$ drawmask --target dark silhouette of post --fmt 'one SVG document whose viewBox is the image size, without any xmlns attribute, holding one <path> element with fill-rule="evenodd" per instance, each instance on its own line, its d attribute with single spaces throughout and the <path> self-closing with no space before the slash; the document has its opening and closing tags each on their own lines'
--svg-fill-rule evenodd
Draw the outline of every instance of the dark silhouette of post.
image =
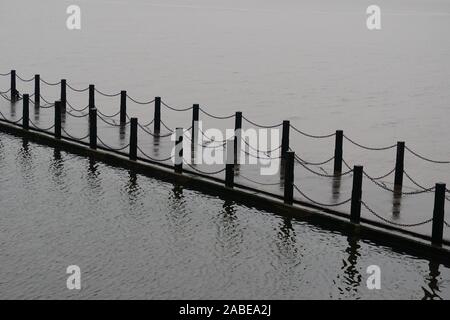
<svg viewBox="0 0 450 320">
<path fill-rule="evenodd" d="M 23 129 L 28 130 L 29 128 L 29 94 L 23 94 L 23 110 L 22 121 L 22 125 Z"/>
<path fill-rule="evenodd" d="M 40 75 L 38 74 L 36 74 L 34 80 L 34 102 L 35 108 L 39 108 L 40 106 Z"/>
<path fill-rule="evenodd" d="M 394 186 L 397 191 L 397 189 L 401 190 L 403 182 L 404 164 L 404 160 L 405 142 L 399 141 L 401 142 L 397 142 L 396 165 L 395 163 L 395 175 Z"/>
<path fill-rule="evenodd" d="M 191 137 L 192 147 L 194 147 L 198 139 L 197 134 L 198 136 L 198 131 L 199 113 L 199 104 L 194 104 L 193 107 L 192 112 L 193 110 L 192 119 L 192 135 Z"/>
<path fill-rule="evenodd" d="M 234 146 L 234 164 L 237 165 L 240 154 L 240 150 L 242 135 L 242 112 L 236 112 L 235 115 L 235 125 Z"/>
<path fill-rule="evenodd" d="M 435 194 L 433 215 L 432 226 L 432 244 L 440 246 L 441 244 L 442 246 L 443 234 L 445 208 L 446 184 L 442 183 L 436 183 L 435 188 Z"/>
<path fill-rule="evenodd" d="M 120 123 L 122 126 L 126 124 L 127 117 L 126 119 L 127 112 L 126 110 L 127 108 L 127 92 L 125 91 L 121 91 L 120 97 Z"/>
<path fill-rule="evenodd" d="M 284 169 L 285 167 L 284 178 L 284 203 L 287 204 L 292 205 L 293 203 L 293 198 L 294 170 L 294 165 L 295 153 L 291 151 L 287 151 L 285 154 L 285 164 Z"/>
<path fill-rule="evenodd" d="M 350 221 L 356 224 L 360 224 L 361 208 L 362 187 L 363 171 L 363 166 L 354 166 L 353 173 L 353 182 L 352 191 L 351 204 Z"/>
<path fill-rule="evenodd" d="M 61 135 L 62 129 L 61 130 L 62 116 L 62 109 L 61 102 L 59 101 L 55 101 L 54 110 L 54 126 L 55 124 L 54 130 L 54 134 L 56 139 L 61 139 Z"/>
<path fill-rule="evenodd" d="M 89 84 L 89 109 L 95 108 L 95 85 L 91 84 L 90 86 Z"/>
<path fill-rule="evenodd" d="M 175 151 L 174 158 L 175 156 L 174 163 L 174 169 L 176 173 L 182 173 L 183 157 L 183 128 L 176 128 L 175 135 Z"/>
<path fill-rule="evenodd" d="M 286 154 L 289 150 L 289 137 L 290 125 L 290 121 L 286 120 L 283 121 L 282 130 L 282 140 L 281 151 L 281 155 L 283 159 L 286 159 Z"/>
<path fill-rule="evenodd" d="M 67 83 L 66 79 L 62 79 L 60 84 L 61 86 L 60 99 L 61 103 L 62 111 L 65 111 L 67 106 Z"/>
<path fill-rule="evenodd" d="M 16 102 L 18 101 L 19 96 L 16 85 L 16 70 L 11 70 L 11 75 L 10 73 L 11 79 L 11 87 L 10 91 L 11 97 L 11 102 L 15 103 Z"/>
<path fill-rule="evenodd" d="M 225 186 L 233 189 L 234 183 L 234 139 L 228 139 L 226 142 L 226 165 L 225 182 Z"/>
<path fill-rule="evenodd" d="M 137 156 L 138 126 L 138 119 L 134 117 L 130 119 L 130 137 L 129 156 L 130 160 L 134 160 L 133 161 L 137 160 Z"/>
<path fill-rule="evenodd" d="M 89 135 L 90 141 L 90 148 L 95 149 L 97 149 L 97 109 L 95 108 L 90 108 L 89 111 L 89 127 L 90 137 Z"/>
<path fill-rule="evenodd" d="M 155 133 L 159 133 L 161 128 L 161 98 L 159 97 L 155 97 L 154 114 L 154 131 Z"/>
<path fill-rule="evenodd" d="M 342 173 L 343 151 L 343 131 L 341 130 L 337 130 L 335 136 L 335 142 L 334 163 L 334 174 L 338 174 Z"/>
</svg>

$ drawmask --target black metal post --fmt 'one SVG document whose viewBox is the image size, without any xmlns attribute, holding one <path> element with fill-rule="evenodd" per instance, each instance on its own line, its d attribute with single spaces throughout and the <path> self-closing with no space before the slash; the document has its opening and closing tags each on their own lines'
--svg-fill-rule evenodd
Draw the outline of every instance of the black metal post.
<svg viewBox="0 0 450 320">
<path fill-rule="evenodd" d="M 395 188 L 399 188 L 401 189 L 403 182 L 404 164 L 404 160 L 405 142 L 400 141 L 402 142 L 397 142 L 396 164 L 395 167 L 395 177 L 394 184 Z"/>
<path fill-rule="evenodd" d="M 342 130 L 337 130 L 336 132 L 335 139 L 335 143 L 334 164 L 334 174 L 338 174 L 342 173 L 343 143 L 343 132 Z"/>
<path fill-rule="evenodd" d="M 231 188 L 233 188 L 234 184 L 234 138 L 233 140 L 229 139 L 226 143 L 226 167 L 225 182 L 225 186 Z"/>
<path fill-rule="evenodd" d="M 363 171 L 363 166 L 354 166 L 353 173 L 353 184 L 352 191 L 351 204 L 350 221 L 356 224 L 360 224 L 361 208 L 362 187 Z"/>
<path fill-rule="evenodd" d="M 89 109 L 95 108 L 95 85 L 91 85 L 93 84 L 89 85 Z"/>
<path fill-rule="evenodd" d="M 90 108 L 89 111 L 89 120 L 90 140 L 90 148 L 95 149 L 97 148 L 97 109 L 95 108 Z"/>
<path fill-rule="evenodd" d="M 433 215 L 432 226 L 432 244 L 441 246 L 443 238 L 443 233 L 445 210 L 446 184 L 442 183 L 436 183 L 435 188 L 435 194 Z"/>
<path fill-rule="evenodd" d="M 127 119 L 126 117 L 127 113 L 126 108 L 127 110 L 127 92 L 125 91 L 121 91 L 121 93 L 120 98 L 121 96 L 120 105 L 120 123 L 121 125 L 125 125 Z"/>
<path fill-rule="evenodd" d="M 284 160 L 286 158 L 286 154 L 289 150 L 289 137 L 290 125 L 290 121 L 286 120 L 284 122 L 283 120 L 282 131 L 282 136 L 281 155 Z"/>
<path fill-rule="evenodd" d="M 62 79 L 61 82 L 61 93 L 60 91 L 61 99 L 60 98 L 61 103 L 62 111 L 65 111 L 67 106 L 67 83 L 66 79 Z"/>
<path fill-rule="evenodd" d="M 285 153 L 285 158 L 286 164 L 285 162 L 284 183 L 284 203 L 287 204 L 292 205 L 293 201 L 293 192 L 294 186 L 293 188 L 294 180 L 294 165 L 295 153 L 291 151 L 289 151 Z"/>
<path fill-rule="evenodd" d="M 130 160 L 137 160 L 137 150 L 138 130 L 138 119 L 134 117 L 130 119 L 130 143 L 129 156 Z"/>
<path fill-rule="evenodd" d="M 35 87 L 34 94 L 34 100 L 35 108 L 39 108 L 40 106 L 40 75 L 38 74 L 35 75 L 34 83 Z"/>
<path fill-rule="evenodd" d="M 16 102 L 18 101 L 19 96 L 16 85 L 16 70 L 11 70 L 11 75 L 10 73 L 11 79 L 11 88 L 10 92 L 11 96 L 11 102 L 15 103 Z"/>
<path fill-rule="evenodd" d="M 198 135 L 198 131 L 199 113 L 199 104 L 195 104 L 193 105 L 192 124 L 192 134 L 191 138 L 192 146 L 195 146 L 196 142 L 198 138 L 197 135 Z"/>
<path fill-rule="evenodd" d="M 29 94 L 23 94 L 23 108 L 22 123 L 23 129 L 28 130 L 29 128 Z"/>
<path fill-rule="evenodd" d="M 59 101 L 55 101 L 54 118 L 54 126 L 55 124 L 54 130 L 55 138 L 57 139 L 61 139 L 62 125 L 61 126 L 62 120 L 62 109 L 61 102 Z"/>
<path fill-rule="evenodd" d="M 235 115 L 235 126 L 234 147 L 234 164 L 237 165 L 241 150 L 240 150 L 242 135 L 242 112 L 236 112 Z"/>
<path fill-rule="evenodd" d="M 155 133 L 159 133 L 160 132 L 161 124 L 161 98 L 159 97 L 155 97 L 154 114 L 154 131 Z"/>
<path fill-rule="evenodd" d="M 176 128 L 175 143 L 175 155 L 174 168 L 176 173 L 182 173 L 183 157 L 183 128 Z"/>
</svg>

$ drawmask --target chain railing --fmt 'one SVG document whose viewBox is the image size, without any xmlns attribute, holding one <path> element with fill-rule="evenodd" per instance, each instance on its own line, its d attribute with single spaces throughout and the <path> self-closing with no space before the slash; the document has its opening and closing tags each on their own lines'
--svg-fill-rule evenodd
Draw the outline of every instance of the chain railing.
<svg viewBox="0 0 450 320">
<path fill-rule="evenodd" d="M 148 101 L 141 101 L 130 96 L 124 91 L 116 93 L 109 93 L 96 89 L 92 84 L 88 87 L 79 89 L 72 86 L 64 80 L 56 82 L 49 82 L 39 77 L 40 81 L 49 86 L 61 85 L 61 102 L 71 110 L 62 110 L 66 114 L 75 118 L 89 117 L 91 122 L 91 110 L 95 110 L 95 119 L 99 119 L 108 126 L 121 127 L 130 125 L 132 119 L 126 112 L 126 99 L 140 105 L 147 105 L 155 103 L 155 114 L 153 119 L 147 123 L 142 125 L 137 122 L 131 124 L 131 131 L 135 130 L 135 136 L 138 128 L 143 132 L 154 137 L 160 138 L 172 136 L 178 131 L 168 126 L 161 118 L 160 109 L 161 105 L 175 112 L 185 112 L 194 109 L 193 122 L 198 120 L 199 111 L 208 117 L 220 120 L 235 118 L 236 124 L 234 139 L 238 137 L 236 133 L 238 129 L 242 129 L 242 120 L 258 128 L 271 129 L 283 127 L 283 138 L 280 146 L 266 150 L 261 150 L 239 136 L 248 150 L 240 149 L 245 155 L 263 160 L 281 160 L 288 163 L 292 160 L 292 168 L 283 170 L 292 170 L 292 175 L 295 162 L 311 173 L 317 176 L 329 178 L 336 178 L 352 174 L 355 188 L 355 179 L 366 178 L 380 188 L 391 193 L 406 195 L 415 195 L 438 192 L 438 185 L 431 187 L 427 187 L 413 178 L 403 167 L 404 150 L 424 161 L 436 164 L 449 164 L 450 161 L 436 160 L 423 155 L 400 143 L 379 147 L 368 146 L 358 142 L 339 132 L 321 135 L 308 133 L 285 121 L 281 123 L 272 125 L 263 125 L 251 120 L 240 112 L 231 115 L 223 116 L 211 114 L 198 105 L 182 108 L 172 106 L 163 101 L 158 97 Z M 342 139 L 362 149 L 372 151 L 385 151 L 397 147 L 396 167 L 386 173 L 375 177 L 368 174 L 362 167 L 356 171 L 356 166 L 352 168 L 342 157 Z M 358 203 L 370 213 L 387 224 L 405 228 L 419 226 L 433 221 L 433 218 L 414 223 L 399 223 L 388 219 L 371 208 L 365 201 L 352 199 L 354 195 L 348 199 L 335 203 L 325 203 L 315 200 L 304 192 L 293 180 L 289 182 L 289 171 L 284 181 L 274 183 L 260 181 L 239 172 L 237 175 L 244 180 L 260 186 L 282 186 L 285 190 L 285 202 L 289 204 L 289 188 L 295 190 L 303 198 L 313 205 L 326 208 L 341 206 L 352 201 L 351 219 L 354 223 L 354 208 Z M 64 127 L 56 123 L 49 127 L 43 129 L 25 114 L 19 120 L 9 120 L 0 112 L 1 119 L 10 124 L 19 125 L 22 121 L 24 128 L 28 128 L 28 123 L 32 125 L 29 129 L 55 135 L 58 130 L 74 141 L 82 141 L 89 138 L 91 144 L 98 141 L 102 148 L 114 152 L 119 152 L 129 148 L 131 158 L 132 149 L 142 154 L 144 158 L 136 158 L 158 163 L 163 163 L 174 159 L 174 155 L 164 158 L 156 158 L 144 152 L 140 146 L 131 141 L 125 146 L 116 147 L 106 144 L 96 133 L 93 141 L 91 132 L 80 138 L 68 133 Z M 290 128 L 295 132 L 307 137 L 317 139 L 336 138 L 336 147 L 334 156 L 322 161 L 309 161 L 298 155 L 289 146 L 289 136 L 284 131 Z M 30 104 L 35 104 L 30 98 L 37 94 L 36 99 L 41 99 L 47 104 L 42 106 L 36 103 L 35 108 L 55 108 L 56 103 L 48 100 L 39 91 L 27 96 L 20 93 L 12 82 L 11 88 L 0 92 L 1 97 L 11 102 L 24 101 L 24 113 L 26 99 Z M 114 113 L 109 114 L 95 107 L 93 92 L 105 97 L 121 97 L 120 110 Z M 68 87 L 72 92 L 83 93 L 89 90 L 89 104 L 83 108 L 75 108 L 67 99 L 64 86 Z M 202 170 L 185 161 L 181 162 L 202 176 L 214 176 L 221 173 L 226 172 L 226 184 L 234 183 L 228 166 L 219 170 L 211 171 Z M 201 148 L 227 148 L 227 139 L 217 140 L 206 135 L 202 129 L 198 130 L 206 140 L 206 144 L 198 143 Z M 409 191 L 403 191 L 396 181 L 404 175 L 419 190 Z M 31 82 L 38 77 L 28 79 L 14 73 L 0 73 L 0 76 L 14 76 L 22 82 Z M 395 188 L 389 188 L 384 182 L 380 182 L 395 173 Z M 329 174 L 322 166 L 334 161 L 334 174 Z M 189 135 L 184 134 L 191 130 L 192 126 L 183 130 L 183 135 L 193 143 Z M 164 127 L 169 133 L 160 134 L 160 126 Z M 339 164 L 344 164 L 348 170 L 343 172 Z M 275 156 L 270 155 L 281 149 L 280 156 Z M 148 129 L 153 123 L 154 127 L 153 132 Z M 448 223 L 444 219 L 442 224 L 448 227 Z M 449 197 L 445 194 L 445 200 L 450 201 Z M 288 157 L 289 152 L 293 154 L 292 158 Z M 444 193 L 449 194 L 449 190 L 445 189 Z M 120 115 L 120 121 L 114 119 Z M 83 113 L 78 115 L 72 112 Z M 319 168 L 315 170 L 310 167 Z M 318 172 L 319 169 L 325 173 Z M 54 133 L 50 132 L 54 128 Z"/>
</svg>

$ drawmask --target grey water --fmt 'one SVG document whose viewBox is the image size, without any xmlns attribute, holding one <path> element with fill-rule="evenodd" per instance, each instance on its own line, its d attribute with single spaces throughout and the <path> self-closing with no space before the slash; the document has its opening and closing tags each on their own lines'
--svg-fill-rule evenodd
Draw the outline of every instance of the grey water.
<svg viewBox="0 0 450 320">
<path fill-rule="evenodd" d="M 0 298 L 11 299 L 249 299 L 450 299 L 450 269 L 436 261 L 430 261 L 340 233 L 326 230 L 301 220 L 279 216 L 218 197 L 204 194 L 128 171 L 1 133 L 0 138 Z M 68 291 L 66 268 L 70 265 L 78 265 L 81 270 L 81 290 Z M 381 268 L 381 290 L 369 290 L 366 285 L 368 266 L 374 264 Z"/>
<path fill-rule="evenodd" d="M 252 121 L 263 124 L 276 124 L 286 119 L 299 129 L 312 134 L 327 134 L 339 129 L 357 142 L 370 146 L 389 146 L 400 140 L 419 153 L 436 160 L 450 160 L 448 142 L 450 57 L 450 2 L 438 0 L 380 0 L 375 3 L 381 7 L 382 30 L 367 31 L 365 10 L 373 1 L 249 0 L 78 1 L 82 14 L 82 30 L 72 32 L 66 28 L 66 8 L 74 2 L 50 0 L 32 1 L 19 0 L 0 3 L 0 74 L 15 68 L 21 77 L 28 79 L 38 72 L 49 83 L 64 78 L 75 88 L 83 88 L 92 82 L 101 92 L 114 93 L 124 90 L 141 102 L 160 96 L 172 106 L 185 108 L 197 102 L 211 114 L 228 115 L 240 110 Z M 292 262 L 272 265 L 271 257 L 264 271 L 250 276 L 249 271 L 264 266 L 236 248 L 227 253 L 241 257 L 220 269 L 221 275 L 238 269 L 235 279 L 224 275 L 222 281 L 206 277 L 209 273 L 219 272 L 212 260 L 217 251 L 208 256 L 195 245 L 188 259 L 193 266 L 187 273 L 198 282 L 189 282 L 186 276 L 173 271 L 164 276 L 160 263 L 170 263 L 184 271 L 185 255 L 173 260 L 176 242 L 161 247 L 170 252 L 158 261 L 148 262 L 147 241 L 161 241 L 160 229 L 151 229 L 141 241 L 141 251 L 121 252 L 121 244 L 99 225 L 77 225 L 77 232 L 68 231 L 75 225 L 66 226 L 54 211 L 79 219 L 88 214 L 108 220 L 113 230 L 133 227 L 117 218 L 128 212 L 135 218 L 140 211 L 129 201 L 88 208 L 90 192 L 99 192 L 97 182 L 109 189 L 107 173 L 123 175 L 98 163 L 102 179 L 93 179 L 97 174 L 83 173 L 78 185 L 65 169 L 77 163 L 86 167 L 86 160 L 74 158 L 72 162 L 65 161 L 60 172 L 51 166 L 40 172 L 47 176 L 50 192 L 65 192 L 58 183 L 76 187 L 55 205 L 44 198 L 32 207 L 41 214 L 28 226 L 41 237 L 37 245 L 24 225 L 13 220 L 1 225 L 2 240 L 21 236 L 18 246 L 8 250 L 2 245 L 2 265 L 10 274 L 2 284 L 2 296 L 43 297 L 68 295 L 63 288 L 51 287 L 55 276 L 62 280 L 59 267 L 68 262 L 57 259 L 48 263 L 40 260 L 48 255 L 77 256 L 81 260 L 98 259 L 92 272 L 93 280 L 102 276 L 104 264 L 111 265 L 112 276 L 108 281 L 98 280 L 85 297 L 115 297 L 131 295 L 142 297 L 202 297 L 213 291 L 217 297 L 260 295 L 265 282 L 273 289 L 265 293 L 269 297 L 329 297 L 421 297 L 430 291 L 426 283 L 435 283 L 426 262 L 395 254 L 359 241 L 360 251 L 369 251 L 394 268 L 403 259 L 421 266 L 420 276 L 412 271 L 403 277 L 391 270 L 389 274 L 389 293 L 364 292 L 362 278 L 355 292 L 338 283 L 347 283 L 348 274 L 334 262 L 310 259 L 291 252 Z M 410 224 L 430 219 L 434 194 L 396 197 L 365 179 L 362 198 L 384 218 L 395 223 Z M 348 198 L 351 190 L 351 174 L 336 181 L 319 177 L 296 165 L 296 184 L 313 199 L 326 203 L 337 203 Z M 36 173 L 25 170 L 37 164 L 28 153 L 20 151 L 2 170 L 9 172 L 18 164 L 24 178 L 8 181 L 14 197 L 0 199 L 11 216 L 27 214 L 22 203 L 13 200 L 39 182 L 32 180 Z M 349 164 L 363 164 L 369 175 L 380 176 L 394 168 L 395 149 L 374 152 L 360 149 L 345 140 L 344 157 Z M 424 162 L 406 152 L 405 170 L 424 187 L 450 181 L 449 165 Z M 334 146 L 334 139 L 309 139 L 291 131 L 291 147 L 305 160 L 317 162 L 331 158 Z M 168 141 L 154 141 L 140 133 L 139 140 L 144 150 L 155 157 L 166 157 L 172 146 Z M 126 145 L 128 134 L 99 122 L 99 134 L 106 143 L 118 147 Z M 195 193 L 195 204 L 205 209 L 195 213 L 214 219 L 228 207 Z M 242 216 L 241 228 L 260 228 L 258 216 L 274 229 L 278 218 L 262 211 Z M 191 114 L 163 109 L 163 120 L 170 128 L 190 126 Z M 151 122 L 153 105 L 137 105 L 129 102 L 128 112 L 142 123 Z M 96 94 L 96 107 L 108 115 L 118 111 L 119 98 L 106 98 Z M 66 128 L 73 136 L 82 137 L 87 133 L 86 120 L 67 117 Z M 353 261 L 354 246 L 344 239 L 340 242 L 325 231 L 314 230 L 314 236 L 330 237 L 336 252 L 348 250 Z M 21 107 L 0 98 L 0 111 L 11 120 L 21 119 Z M 294 281 L 286 270 L 308 269 L 307 264 L 320 266 L 324 281 L 319 286 L 317 274 L 305 273 Z M 31 113 L 31 121 L 42 127 L 51 127 L 53 119 L 52 109 Z M 210 232 L 209 225 L 202 227 L 199 215 L 191 230 L 178 229 L 167 236 L 185 232 L 186 239 Z M 63 233 L 90 243 L 84 251 L 71 240 L 59 249 L 48 250 L 44 244 L 57 246 L 56 239 L 62 243 Z M 279 176 L 260 177 L 256 167 L 248 166 L 241 173 L 263 182 L 278 182 Z M 202 116 L 204 127 L 233 128 L 233 120 L 221 121 Z M 149 287 L 146 281 L 141 291 L 127 290 L 138 283 L 135 277 L 147 278 L 143 270 L 158 280 Z M 87 105 L 87 96 L 69 91 L 68 100 L 79 109 Z M 42 85 L 42 96 L 49 101 L 58 100 L 59 88 Z M 113 257 L 115 253 L 140 257 L 140 268 Z M 36 260 L 40 267 L 57 270 L 58 274 L 33 272 L 28 259 Z M 242 241 L 249 251 L 259 249 L 259 235 Z M 130 178 L 126 177 L 116 191 L 127 198 Z M 33 83 L 18 81 L 20 93 L 33 92 Z M 317 250 L 326 242 L 315 238 L 304 250 Z M 170 186 L 154 181 L 155 188 L 171 197 Z M 163 206 L 150 219 L 176 213 Z M 431 224 L 408 229 L 425 234 L 430 234 Z M 0 77 L 0 92 L 10 87 L 8 77 Z M 446 278 L 438 276 L 437 280 L 445 297 Z M 224 237 L 223 246 L 234 246 L 236 239 Z M 350 262 L 350 272 L 355 278 L 363 277 L 363 269 L 354 272 Z M 405 191 L 418 190 L 410 181 L 405 180 Z M 120 271 L 140 269 L 127 279 Z M 332 163 L 314 170 L 331 173 Z M 13 139 L 7 144 L 18 149 L 23 142 Z M 380 221 L 363 207 L 363 217 Z M 268 246 L 278 246 L 276 239 L 267 235 Z M 10 265 L 3 262 L 11 254 L 17 258 Z M 373 257 L 356 251 L 357 260 Z M 38 201 L 37 196 L 27 193 L 26 201 Z M 381 182 L 392 188 L 391 175 Z M 138 237 L 123 230 L 119 237 Z M 292 222 L 292 230 L 303 227 L 303 223 Z M 238 285 L 248 277 L 253 286 Z M 272 186 L 269 191 L 282 193 L 280 186 Z M 196 245 L 205 245 L 209 235 L 204 237 Z M 347 204 L 338 208 L 344 212 L 350 211 Z M 450 240 L 450 230 L 445 228 L 445 238 Z M 334 257 L 348 263 L 340 253 Z M 289 281 L 291 289 L 281 288 Z M 296 236 L 306 236 L 304 229 Z M 13 266 L 23 262 L 23 269 Z M 201 280 L 204 271 L 207 282 Z"/>
</svg>

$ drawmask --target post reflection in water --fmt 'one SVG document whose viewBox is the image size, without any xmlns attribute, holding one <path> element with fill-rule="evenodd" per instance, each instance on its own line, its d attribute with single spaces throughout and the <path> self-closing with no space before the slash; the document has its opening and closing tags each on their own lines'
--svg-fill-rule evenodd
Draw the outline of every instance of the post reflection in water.
<svg viewBox="0 0 450 320">
<path fill-rule="evenodd" d="M 157 134 L 156 132 L 155 135 L 153 137 L 153 153 L 156 155 L 154 156 L 159 156 L 159 152 L 160 138 Z"/>
<path fill-rule="evenodd" d="M 64 129 L 65 128 L 67 115 L 66 112 L 67 111 L 63 109 L 61 113 L 61 125 Z"/>
<path fill-rule="evenodd" d="M 342 270 L 344 271 L 345 287 L 343 288 L 339 287 L 339 291 L 343 294 L 350 292 L 356 294 L 360 285 L 362 281 L 362 276 L 357 267 L 358 261 L 359 256 L 360 258 L 359 248 L 360 250 L 359 238 L 354 236 L 347 236 L 348 246 L 345 251 L 348 255 L 347 259 L 342 259 L 343 263 Z"/>
<path fill-rule="evenodd" d="M 188 236 L 189 232 L 187 228 L 191 219 L 190 214 L 191 213 L 186 207 L 186 200 L 183 193 L 185 189 L 180 185 L 176 183 L 173 186 L 172 191 L 169 195 L 168 203 L 169 209 L 164 212 L 167 218 L 168 225 L 170 230 L 170 234 L 182 248 L 185 244 L 183 238 Z"/>
<path fill-rule="evenodd" d="M 132 215 L 136 215 L 140 214 L 144 212 L 144 201 L 142 197 L 143 192 L 141 187 L 138 182 L 138 176 L 135 170 L 128 170 L 129 178 L 124 188 L 126 195 L 128 199 L 128 202 L 130 206 L 130 212 Z"/>
<path fill-rule="evenodd" d="M 16 103 L 11 102 L 10 105 L 10 113 L 11 119 L 15 119 L 14 118 L 16 115 L 16 107 L 17 103 L 15 102 Z"/>
<path fill-rule="evenodd" d="M 25 182 L 26 181 L 34 181 L 34 175 L 35 173 L 33 167 L 36 164 L 33 162 L 33 158 L 32 155 L 30 151 L 30 144 L 28 139 L 26 138 L 22 138 L 22 145 L 20 149 L 18 151 L 16 157 L 16 161 L 19 165 L 21 169 L 22 176 Z"/>
<path fill-rule="evenodd" d="M 402 200 L 401 188 L 401 186 L 399 190 L 396 186 L 394 189 L 394 190 L 392 202 L 392 211 L 393 217 L 395 220 L 398 219 L 401 211 L 401 198 Z"/>
<path fill-rule="evenodd" d="M 39 122 L 40 118 L 40 108 L 36 106 L 34 108 L 34 120 L 37 124 Z"/>
<path fill-rule="evenodd" d="M 89 187 L 89 194 L 94 193 L 99 194 L 100 192 L 101 185 L 101 181 L 99 177 L 100 174 L 98 170 L 98 164 L 94 157 L 88 157 L 89 167 L 88 165 L 87 176 L 87 183 Z"/>
<path fill-rule="evenodd" d="M 60 187 L 65 185 L 66 181 L 65 177 L 66 175 L 65 173 L 64 162 L 62 159 L 61 151 L 58 147 L 53 150 L 53 157 L 51 162 L 50 163 L 49 170 L 51 174 L 52 178 L 56 185 Z"/>
<path fill-rule="evenodd" d="M 125 125 L 121 123 L 119 127 L 119 141 L 123 143 L 124 141 L 125 143 L 126 135 L 126 125 Z"/>
<path fill-rule="evenodd" d="M 340 196 L 341 182 L 341 175 L 339 175 L 332 178 L 332 199 L 336 201 L 339 200 Z"/>
<path fill-rule="evenodd" d="M 430 260 L 429 265 L 429 274 L 427 278 L 428 282 L 428 288 L 422 287 L 424 294 L 422 300 L 433 300 L 438 299 L 443 300 L 438 293 L 440 293 L 439 284 L 438 279 L 440 275 L 439 267 L 439 263 Z"/>
<path fill-rule="evenodd" d="M 297 247 L 297 243 L 296 236 L 292 223 L 292 218 L 288 217 L 282 217 L 281 224 L 278 231 L 277 236 L 277 246 L 279 253 L 283 259 L 283 264 L 288 264 L 289 266 L 293 266 L 297 264 L 299 260 L 299 251 Z"/>
<path fill-rule="evenodd" d="M 239 226 L 237 220 L 235 202 L 229 199 L 225 199 L 219 214 L 217 224 L 217 248 L 221 248 L 221 252 L 220 256 L 223 258 L 234 256 L 240 252 L 241 245 L 243 241 L 243 233 Z"/>
</svg>

